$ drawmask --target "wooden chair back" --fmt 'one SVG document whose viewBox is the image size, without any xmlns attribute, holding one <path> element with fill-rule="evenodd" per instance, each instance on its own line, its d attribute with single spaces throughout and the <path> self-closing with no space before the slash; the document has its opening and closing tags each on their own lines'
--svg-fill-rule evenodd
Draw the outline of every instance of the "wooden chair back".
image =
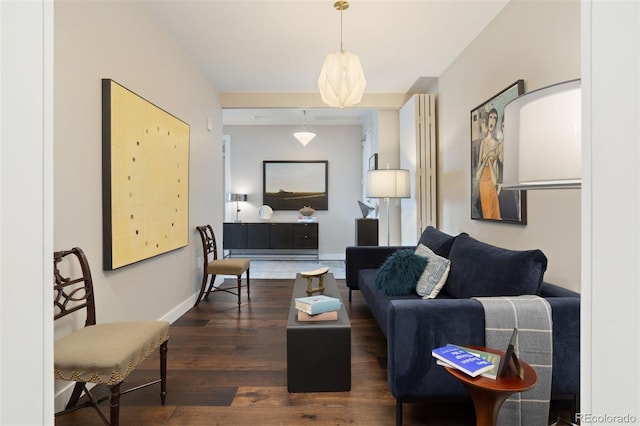
<svg viewBox="0 0 640 426">
<path fill-rule="evenodd" d="M 95 304 L 93 286 L 89 264 L 83 250 L 77 247 L 70 250 L 54 252 L 54 320 L 55 320 L 86 308 L 86 315 L 85 326 L 96 325 Z"/>
<path fill-rule="evenodd" d="M 204 263 L 206 266 L 209 261 L 218 259 L 216 238 L 213 229 L 211 225 L 206 225 L 202 226 L 196 226 L 201 238 L 204 258 Z"/>
</svg>

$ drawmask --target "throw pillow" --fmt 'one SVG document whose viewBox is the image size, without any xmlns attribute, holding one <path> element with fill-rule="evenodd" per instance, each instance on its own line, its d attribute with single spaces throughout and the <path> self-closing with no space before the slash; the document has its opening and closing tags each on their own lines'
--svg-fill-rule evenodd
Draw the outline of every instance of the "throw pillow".
<svg viewBox="0 0 640 426">
<path fill-rule="evenodd" d="M 509 250 L 484 243 L 465 235 L 460 235 L 455 240 L 450 253 L 451 269 L 445 291 L 452 296 L 458 298 L 507 296 L 530 295 L 537 295 L 547 266 L 547 257 L 539 250 L 529 250 L 523 251 Z"/>
<path fill-rule="evenodd" d="M 423 232 L 417 244 L 422 244 L 428 247 L 436 254 L 445 258 L 449 258 L 451 248 L 456 237 L 450 235 L 438 230 L 432 226 L 428 226 Z"/>
<path fill-rule="evenodd" d="M 427 265 L 420 277 L 416 286 L 416 292 L 425 299 L 435 298 L 439 293 L 446 281 L 450 270 L 450 261 L 443 257 L 439 256 L 426 246 L 420 243 L 415 251 L 416 255 L 423 257 L 427 259 Z"/>
<path fill-rule="evenodd" d="M 413 249 L 401 249 L 390 255 L 379 269 L 375 282 L 375 286 L 383 293 L 389 296 L 399 296 L 408 295 L 415 291 L 417 281 L 424 270 L 427 262 L 426 258 L 415 255 Z"/>
</svg>

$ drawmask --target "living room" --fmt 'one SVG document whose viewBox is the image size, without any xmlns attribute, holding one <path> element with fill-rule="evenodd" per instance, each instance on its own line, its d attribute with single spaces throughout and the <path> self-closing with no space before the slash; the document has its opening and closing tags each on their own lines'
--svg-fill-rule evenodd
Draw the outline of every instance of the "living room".
<svg viewBox="0 0 640 426">
<path fill-rule="evenodd" d="M 511 1 L 439 77 L 437 90 L 438 132 L 438 228 L 456 234 L 463 231 L 481 240 L 515 249 L 539 247 L 550 260 L 545 279 L 582 293 L 590 310 L 584 313 L 583 326 L 592 334 L 583 336 L 583 404 L 592 414 L 633 410 L 627 401 L 637 401 L 637 384 L 612 401 L 606 390 L 625 382 L 633 375 L 618 376 L 602 365 L 603 374 L 596 367 L 607 354 L 600 348 L 632 335 L 631 346 L 637 347 L 637 332 L 624 333 L 624 326 L 614 331 L 605 324 L 622 323 L 622 311 L 637 319 L 637 289 L 628 285 L 637 281 L 637 202 L 637 168 L 637 147 L 629 141 L 636 130 L 626 127 L 637 115 L 637 105 L 622 103 L 609 92 L 621 93 L 618 79 L 610 78 L 594 91 L 592 124 L 594 164 L 587 174 L 590 184 L 580 190 L 531 192 L 527 193 L 527 226 L 520 226 L 469 220 L 469 111 L 520 78 L 525 80 L 525 91 L 574 78 L 592 78 L 595 85 L 600 74 L 585 74 L 596 66 L 583 64 L 588 60 L 618 64 L 617 72 L 624 69 L 637 76 L 637 61 L 625 67 L 603 55 L 615 57 L 616 49 L 585 50 L 584 30 L 600 36 L 601 27 L 587 27 L 586 17 L 617 29 L 603 16 L 581 8 L 581 3 L 601 12 L 599 3 Z M 199 247 L 195 231 L 190 234 L 190 246 L 117 271 L 105 272 L 99 267 L 102 251 L 100 78 L 114 79 L 191 123 L 190 225 L 213 223 L 219 229 L 224 219 L 222 174 L 223 159 L 221 149 L 223 96 L 212 87 L 195 63 L 139 4 L 124 2 L 55 2 L 53 141 L 48 179 L 53 195 L 47 207 L 51 215 L 43 237 L 42 232 L 32 236 L 47 250 L 83 246 L 94 266 L 97 296 L 100 301 L 100 321 L 149 318 L 174 320 L 191 307 L 200 282 Z M 332 202 L 344 223 L 352 223 L 358 212 L 355 202 L 363 196 L 357 180 L 329 190 L 341 196 Z M 22 334 L 36 337 L 26 345 L 45 353 L 42 365 L 51 357 L 52 334 L 26 328 Z M 327 159 L 329 154 L 309 145 L 309 159 Z M 40 379 L 44 389 L 54 387 L 46 366 Z M 8 315 L 20 313 L 4 298 L 1 310 Z M 51 402 L 43 402 L 40 419 L 48 418 Z M 397 119 L 388 111 L 381 115 L 391 128 Z M 393 146 L 379 146 L 391 164 Z M 350 166 L 360 171 L 359 146 Z M 3 383 L 14 383 L 3 374 L 13 368 L 2 361 Z M 42 276 L 50 276 L 50 262 L 42 261 Z M 53 328 L 51 321 L 43 318 L 37 329 Z M 607 102 L 622 106 L 609 113 L 603 109 Z M 12 170 L 5 154 L 2 166 L 6 174 Z M 617 256 L 603 251 L 605 247 L 619 247 Z M 7 416 L 11 416 L 10 401 L 1 405 Z M 629 235 L 629 242 L 620 242 L 614 235 Z M 603 46 L 627 45 L 606 39 Z M 616 17 L 630 15 L 623 10 L 615 9 Z M 22 209 L 41 205 L 28 200 Z M 13 198 L 3 197 L 3 206 L 12 204 Z M 3 320 L 3 348 L 13 342 L 5 339 Z M 153 294 L 154 303 L 140 303 Z M 213 120 L 212 131 L 206 128 L 207 119 Z M 41 200 L 50 191 L 39 189 Z M 40 294 L 43 286 L 28 290 Z M 24 228 L 33 224 L 20 218 Z M 286 159 L 284 152 L 271 159 Z M 18 417 L 3 417 L 11 424 Z M 27 159 L 34 150 L 25 148 Z M 613 273 L 605 265 L 617 266 Z M 56 329 L 56 336 L 67 331 Z M 25 391 L 17 386 L 18 396 Z"/>
</svg>

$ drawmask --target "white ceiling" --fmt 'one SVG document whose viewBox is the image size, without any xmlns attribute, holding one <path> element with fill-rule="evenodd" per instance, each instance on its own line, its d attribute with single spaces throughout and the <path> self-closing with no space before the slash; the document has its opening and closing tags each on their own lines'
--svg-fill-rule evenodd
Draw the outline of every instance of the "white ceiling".
<svg viewBox="0 0 640 426">
<path fill-rule="evenodd" d="M 142 0 L 146 6 L 202 68 L 216 89 L 222 93 L 317 93 L 317 79 L 326 54 L 340 49 L 340 12 L 333 8 L 333 0 Z M 427 77 L 438 77 L 448 66 L 501 10 L 510 0 L 351 0 L 349 8 L 343 12 L 343 48 L 359 56 L 367 82 L 366 93 L 407 93 L 416 90 L 415 85 Z M 262 121 L 282 121 L 274 117 L 283 113 L 291 115 L 291 111 L 254 111 L 236 111 L 232 118 L 225 110 L 225 120 L 236 120 L 256 124 L 255 116 L 263 115 Z M 352 115 L 358 111 L 332 110 L 331 116 Z M 301 111 L 295 110 L 293 114 L 300 123 Z M 319 116 L 329 114 L 318 112 Z"/>
</svg>

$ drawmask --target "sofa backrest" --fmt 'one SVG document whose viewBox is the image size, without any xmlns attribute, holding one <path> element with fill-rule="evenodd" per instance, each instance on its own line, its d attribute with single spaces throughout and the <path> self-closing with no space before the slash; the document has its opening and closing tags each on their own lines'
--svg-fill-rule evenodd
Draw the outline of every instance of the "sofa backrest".
<svg viewBox="0 0 640 426">
<path fill-rule="evenodd" d="M 437 229 L 432 226 L 428 226 L 423 232 L 417 244 L 422 244 L 430 248 L 433 252 L 442 257 L 449 258 L 449 254 L 456 237 L 443 232 Z M 465 233 L 460 235 L 466 235 Z"/>
<path fill-rule="evenodd" d="M 467 235 L 459 235 L 454 241 L 451 248 L 449 258 L 451 262 L 449 275 L 443 291 L 456 298 L 538 295 L 547 266 L 547 257 L 538 249 L 521 251 L 506 249 L 481 242 Z"/>
</svg>

